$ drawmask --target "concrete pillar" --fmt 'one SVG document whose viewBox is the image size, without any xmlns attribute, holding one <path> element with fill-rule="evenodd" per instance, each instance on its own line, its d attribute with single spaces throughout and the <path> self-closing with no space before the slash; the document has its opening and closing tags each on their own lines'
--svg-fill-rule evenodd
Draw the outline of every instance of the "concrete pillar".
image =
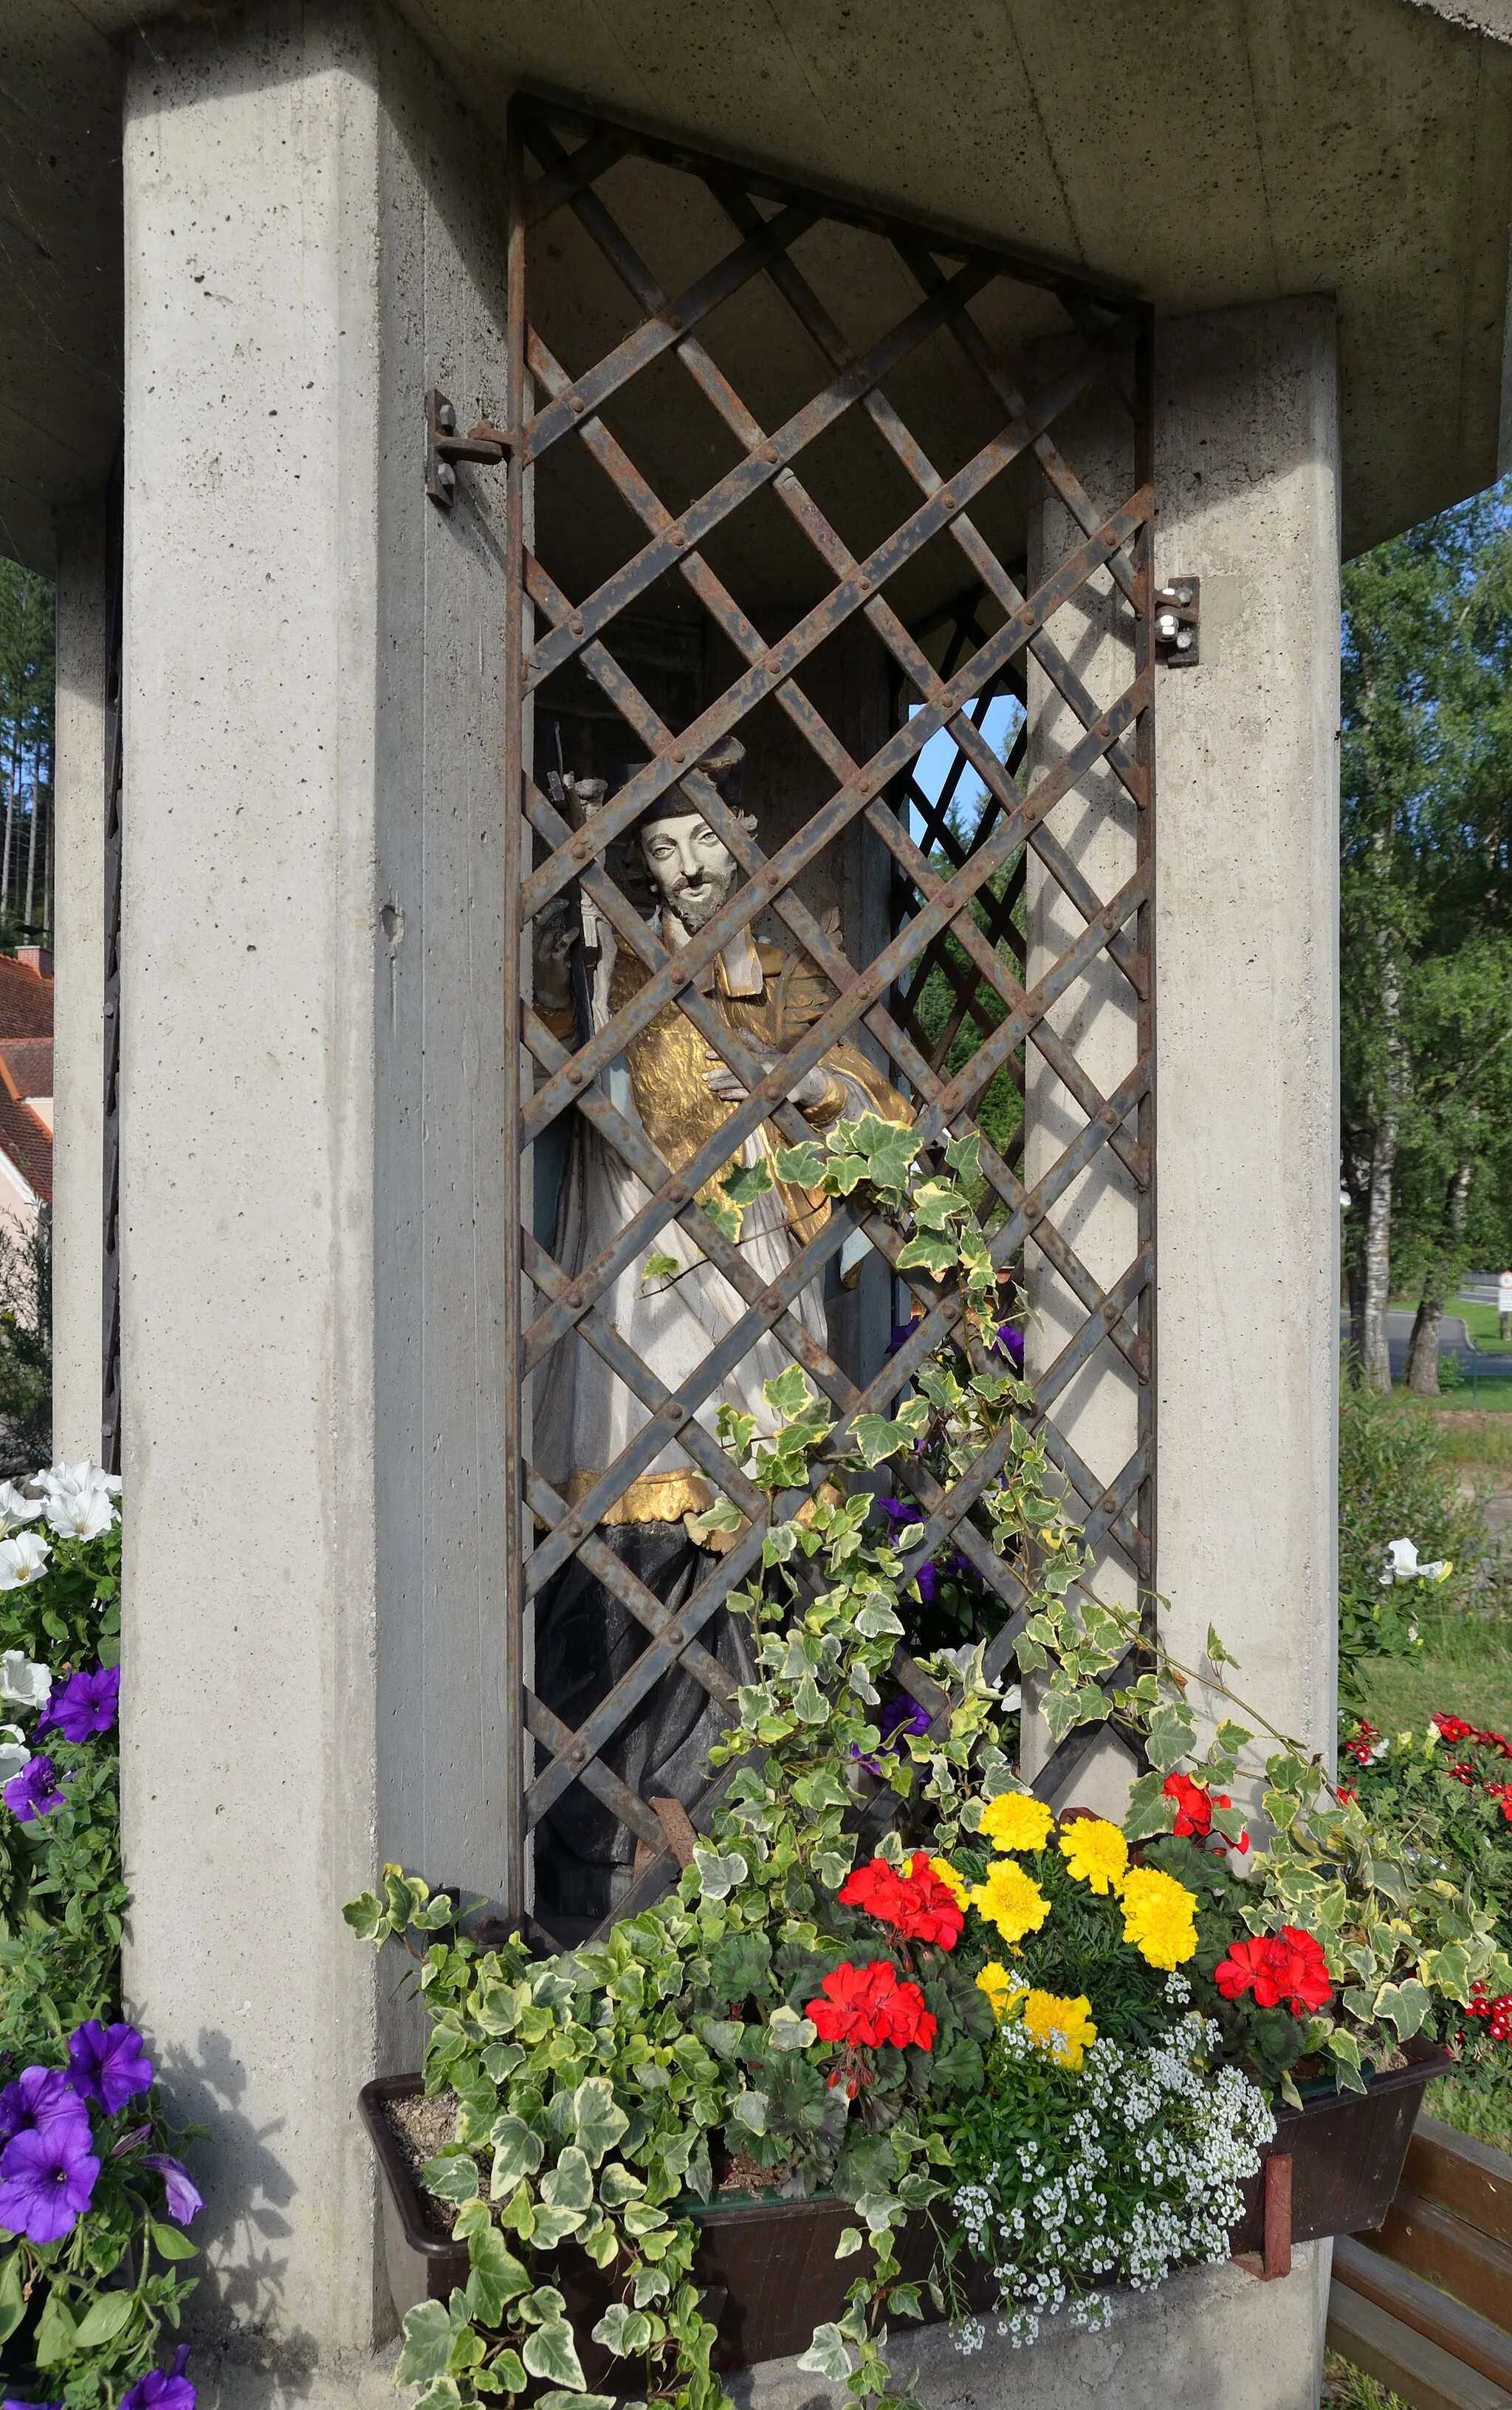
<svg viewBox="0 0 1512 2410">
<path fill-rule="evenodd" d="M 503 184 L 499 155 L 395 18 L 368 0 L 291 3 L 155 31 L 132 62 L 125 129 L 127 378 L 123 1206 L 126 1557 L 123 1787 L 127 1876 L 135 1895 L 124 1982 L 181 2115 L 199 2117 L 212 2276 L 194 2304 L 226 2400 L 346 2399 L 392 2318 L 374 2255 L 374 2176 L 354 2095 L 384 2055 L 410 2049 L 340 1912 L 385 1855 L 485 1897 L 500 1887 L 508 1756 L 501 1609 L 501 481 L 467 468 L 449 515 L 423 495 L 424 392 L 440 385 L 463 417 L 502 412 Z"/>
<path fill-rule="evenodd" d="M 57 512 L 55 810 L 56 814 L 53 1198 L 53 1454 L 57 1459 L 98 1459 L 101 1442 L 103 1206 L 102 1181 L 105 823 L 108 764 L 106 703 L 113 579 L 108 509 L 94 505 Z"/>
<path fill-rule="evenodd" d="M 1309 298 L 1201 316 L 1166 326 L 1158 336 L 1156 575 L 1201 577 L 1200 666 L 1157 673 L 1158 1560 L 1172 1647 L 1190 1662 L 1214 1621 L 1241 1661 L 1234 1685 L 1279 1727 L 1330 1758 L 1335 1737 L 1338 1147 L 1337 1013 L 1339 486 L 1335 327 L 1330 301 Z"/>
</svg>

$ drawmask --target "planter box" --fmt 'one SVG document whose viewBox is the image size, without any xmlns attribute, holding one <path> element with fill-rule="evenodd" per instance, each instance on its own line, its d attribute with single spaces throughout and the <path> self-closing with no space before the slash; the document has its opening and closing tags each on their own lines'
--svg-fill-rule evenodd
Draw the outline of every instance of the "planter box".
<svg viewBox="0 0 1512 2410">
<path fill-rule="evenodd" d="M 720 2329 L 714 2363 L 724 2371 L 806 2351 L 817 2324 L 838 2317 L 859 2263 L 833 2257 L 842 2229 L 856 2222 L 852 2206 L 829 2199 L 778 2203 L 735 2198 L 689 2207 L 702 2232 L 697 2270 L 705 2288 L 704 2311 Z M 1447 2053 L 1422 2048 L 1407 2067 L 1373 2079 L 1366 2095 L 1324 2094 L 1296 2110 L 1280 2109 L 1273 2150 L 1292 2157 L 1293 2239 L 1301 2242 L 1381 2225 L 1395 2193 L 1424 2085 L 1450 2063 Z M 444 2300 L 469 2278 L 468 2251 L 428 2225 L 423 2200 L 385 2119 L 385 2104 L 419 2094 L 422 2081 L 413 2074 L 371 2082 L 359 2094 L 361 2111 L 383 2170 L 385 2231 L 390 2286 L 399 2314 L 426 2298 Z M 589 2388 L 611 2390 L 612 2358 L 589 2340 L 591 2328 L 616 2293 L 613 2277 L 569 2243 L 556 2254 L 555 2280 L 564 2295 Z M 923 2284 L 932 2262 L 932 2230 L 923 2217 L 910 2222 L 898 2247 L 903 2277 Z M 1258 2174 L 1246 2187 L 1246 2212 L 1232 2235 L 1235 2252 L 1263 2247 L 1263 2178 Z M 926 2302 L 926 2323 L 938 2316 Z"/>
</svg>

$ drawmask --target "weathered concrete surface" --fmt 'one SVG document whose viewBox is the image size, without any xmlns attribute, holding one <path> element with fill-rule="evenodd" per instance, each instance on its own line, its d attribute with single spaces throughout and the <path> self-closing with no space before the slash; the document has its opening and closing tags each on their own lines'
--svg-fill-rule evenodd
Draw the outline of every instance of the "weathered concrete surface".
<svg viewBox="0 0 1512 2410">
<path fill-rule="evenodd" d="M 113 573 L 106 510 L 100 505 L 84 505 L 57 515 L 57 682 L 54 789 L 56 809 L 53 1207 L 53 1450 L 57 1459 L 98 1459 L 101 1443 L 102 1368 L 102 1186 L 105 817 L 107 775 L 105 706 Z"/>
<path fill-rule="evenodd" d="M 1194 1663 L 1213 1621 L 1241 1661 L 1235 1687 L 1283 1730 L 1329 1753 L 1334 1743 L 1337 1164 L 1338 464 L 1334 326 L 1330 303 L 1310 298 L 1166 327 L 1157 342 L 1157 577 L 1195 573 L 1203 580 L 1199 667 L 1158 674 L 1157 978 L 1159 1575 L 1175 1653 Z"/>
<path fill-rule="evenodd" d="M 1333 294 L 1339 308 L 1347 546 L 1367 544 L 1491 480 L 1505 413 L 1508 234 L 1512 210 L 1512 57 L 1505 0 L 1423 7 L 1406 0 L 1233 0 L 1203 9 L 1197 39 L 1190 0 L 1008 0 L 998 10 L 931 10 L 924 36 L 913 0 L 875 0 L 864 10 L 807 0 L 401 0 L 403 12 L 474 109 L 495 124 L 520 80 L 741 158 L 1030 249 L 1131 285 L 1172 316 L 1302 292 Z M 118 311 L 111 268 L 120 241 L 112 39 L 181 9 L 135 0 L 0 0 L 0 172 L 8 197 L 0 243 L 0 544 L 44 567 L 51 553 L 51 505 L 103 489 L 117 425 Z M 243 42 L 259 11 L 231 16 Z"/>
<path fill-rule="evenodd" d="M 498 1887 L 507 1666 L 499 1642 L 501 1132 L 497 486 L 442 516 L 422 493 L 422 393 L 440 382 L 464 414 L 495 410 L 501 240 L 496 153 L 392 17 L 334 0 L 180 29 L 141 48 L 132 69 L 127 132 L 126 796 L 123 1231 L 127 1496 L 123 1814 L 133 1910 L 124 1982 L 180 2111 L 213 2129 L 200 2155 L 212 2277 L 194 2304 L 198 2331 L 228 2339 L 227 2388 L 249 2402 L 339 2390 L 392 2322 L 374 2268 L 374 2177 L 354 2096 L 384 2054 L 390 1992 L 340 1915 L 385 1854 L 484 1895 Z"/>
<path fill-rule="evenodd" d="M 1267 2284 L 1231 2264 L 1176 2276 L 1151 2296 L 1118 2294 L 1109 2329 L 1094 2336 L 1070 2328 L 1064 2316 L 1047 2323 L 1034 2347 L 1014 2349 L 988 2320 L 988 2338 L 981 2352 L 963 2358 L 941 2327 L 896 2338 L 890 2357 L 896 2374 L 918 2373 L 919 2395 L 929 2410 L 1317 2410 L 1330 2248 L 1325 2244 L 1299 2248 L 1289 2278 Z M 829 2410 L 846 2395 L 784 2361 L 764 2364 L 730 2380 L 736 2410 Z"/>
</svg>

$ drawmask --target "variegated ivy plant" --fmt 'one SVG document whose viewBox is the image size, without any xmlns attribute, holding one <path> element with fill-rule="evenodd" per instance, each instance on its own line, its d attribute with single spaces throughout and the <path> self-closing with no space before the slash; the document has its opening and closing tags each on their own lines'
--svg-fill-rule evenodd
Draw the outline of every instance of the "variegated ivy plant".
<svg viewBox="0 0 1512 2410">
<path fill-rule="evenodd" d="M 973 1140 L 923 1166 L 913 1132 L 865 1120 L 836 1125 L 825 1145 L 778 1152 L 778 1176 L 875 1208 L 899 1231 L 898 1260 L 960 1298 L 957 1338 L 922 1363 L 892 1416 L 857 1417 L 843 1433 L 796 1367 L 766 1386 L 773 1430 L 727 1411 L 724 1443 L 768 1502 L 761 1570 L 729 1603 L 753 1622 L 757 1678 L 738 1692 L 738 1720 L 714 1755 L 731 1778 L 674 1892 L 596 1943 L 539 1962 L 517 1941 L 482 1951 L 458 1927 L 453 1903 L 395 1867 L 345 1914 L 360 1938 L 410 1951 L 429 2020 L 426 2089 L 456 2096 L 455 2137 L 422 2170 L 427 2187 L 452 2205 L 472 2271 L 465 2288 L 408 2312 L 397 2380 L 420 2386 L 423 2410 L 451 2410 L 545 2387 L 540 2410 L 612 2410 L 613 2395 L 589 2393 L 558 2255 L 580 2251 L 602 2273 L 609 2302 L 591 2327 L 619 2393 L 715 2410 L 727 2399 L 709 2360 L 716 2331 L 698 2306 L 696 2205 L 711 2198 L 722 2152 L 767 2168 L 790 2193 L 826 2188 L 856 2208 L 840 2256 L 867 2253 L 837 2323 L 821 2328 L 801 2365 L 866 2402 L 890 2393 L 886 2319 L 920 2312 L 894 2246 L 910 2214 L 938 2215 L 948 2238 L 952 2130 L 981 2091 L 996 2025 L 989 1993 L 945 1950 L 901 1953 L 934 2025 L 932 2047 L 875 2050 L 860 2087 L 831 2082 L 837 2064 L 805 2009 L 859 1942 L 866 1914 L 836 1897 L 855 1864 L 866 1763 L 894 1803 L 878 1851 L 900 1866 L 906 1840 L 981 1863 L 974 1845 L 986 1804 L 1015 1784 L 1000 1702 L 978 1650 L 923 1662 L 941 1705 L 927 1732 L 900 1732 L 883 1751 L 878 1713 L 904 1629 L 898 1611 L 924 1520 L 876 1535 L 868 1489 L 840 1495 L 834 1480 L 902 1457 L 947 1485 L 999 1436 L 1002 1470 L 980 1500 L 986 1532 L 1024 1582 L 1028 1616 L 1016 1648 L 1053 1737 L 1111 1712 L 1141 1735 L 1152 1769 L 1134 1784 L 1124 1837 L 1198 1897 L 1198 1985 L 1233 2055 L 1286 2090 L 1304 2051 L 1330 2056 L 1344 2083 L 1485 1982 L 1512 1989 L 1482 1909 L 1447 1882 L 1425 1881 L 1306 1753 L 1251 1714 L 1241 1723 L 1216 1633 L 1200 1668 L 1179 1666 L 1132 1612 L 1101 1601 L 1032 1416 L 1032 1393 L 992 1355 L 997 1277 L 970 1201 L 978 1169 Z M 1218 1999 L 1212 1969 L 1237 1932 L 1272 1933 L 1283 1920 L 1316 1935 L 1341 1998 L 1311 2022 Z M 1258 1731 L 1268 1735 L 1270 1846 L 1242 1867 L 1179 1835 L 1166 1779 L 1182 1765 L 1212 1794 L 1212 1829 L 1237 1844 L 1245 1821 L 1215 1790 L 1235 1778 Z M 1203 1754 L 1191 1697 L 1205 1685 L 1223 1718 Z M 760 1167 L 725 1177 L 730 1215 L 741 1212 Z M 1102 1687 L 1137 1648 L 1136 1678 L 1112 1695 Z M 705 1536 L 739 1521 L 726 1504 L 701 1518 Z"/>
</svg>

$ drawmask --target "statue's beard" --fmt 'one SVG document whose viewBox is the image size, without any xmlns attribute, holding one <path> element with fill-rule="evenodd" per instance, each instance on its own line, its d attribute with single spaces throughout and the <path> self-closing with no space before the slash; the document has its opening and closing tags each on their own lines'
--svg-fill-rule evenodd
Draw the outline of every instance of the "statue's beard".
<svg viewBox="0 0 1512 2410">
<path fill-rule="evenodd" d="M 733 873 L 722 878 L 708 875 L 698 882 L 681 881 L 666 895 L 667 906 L 689 934 L 696 934 L 720 910 L 729 894 L 733 882 Z"/>
</svg>

